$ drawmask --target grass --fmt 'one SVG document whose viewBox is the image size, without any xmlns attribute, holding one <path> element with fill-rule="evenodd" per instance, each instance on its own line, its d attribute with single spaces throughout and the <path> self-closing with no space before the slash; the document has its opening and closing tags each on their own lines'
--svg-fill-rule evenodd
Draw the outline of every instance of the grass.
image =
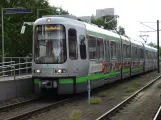
<svg viewBox="0 0 161 120">
<path fill-rule="evenodd" d="M 108 94 L 106 92 L 102 92 L 98 94 L 100 97 L 106 97 Z"/>
<path fill-rule="evenodd" d="M 133 85 L 135 88 L 138 88 L 142 85 L 138 82 L 134 82 Z"/>
<path fill-rule="evenodd" d="M 161 83 L 157 85 L 157 88 L 161 89 Z"/>
<path fill-rule="evenodd" d="M 77 110 L 76 110 L 72 112 L 68 119 L 69 120 L 81 120 L 81 111 Z"/>
<path fill-rule="evenodd" d="M 136 81 L 134 82 L 133 82 L 131 87 L 126 87 L 125 90 L 126 93 L 130 93 L 135 92 L 140 86 L 141 88 L 141 83 L 138 82 L 140 81 Z"/>
<path fill-rule="evenodd" d="M 90 99 L 90 103 L 93 104 L 100 104 L 101 102 L 101 98 L 97 97 L 93 97 Z"/>
<path fill-rule="evenodd" d="M 126 93 L 130 93 L 135 91 L 137 89 L 133 88 L 126 88 L 125 91 Z"/>
</svg>

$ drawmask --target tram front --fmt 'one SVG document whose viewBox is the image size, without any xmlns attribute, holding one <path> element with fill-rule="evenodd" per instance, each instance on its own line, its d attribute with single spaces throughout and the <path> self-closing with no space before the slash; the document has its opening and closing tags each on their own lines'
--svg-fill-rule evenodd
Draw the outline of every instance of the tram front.
<svg viewBox="0 0 161 120">
<path fill-rule="evenodd" d="M 58 84 L 59 78 L 66 77 L 68 76 L 67 71 L 67 65 L 66 61 L 67 61 L 66 37 L 65 26 L 61 24 L 52 24 L 51 19 L 44 19 L 46 20 L 45 22 L 43 18 L 40 18 L 40 20 L 37 20 L 34 25 L 33 44 L 33 56 L 32 71 L 32 75 L 34 82 L 36 91 L 44 91 L 53 90 L 57 92 L 58 88 Z"/>
</svg>

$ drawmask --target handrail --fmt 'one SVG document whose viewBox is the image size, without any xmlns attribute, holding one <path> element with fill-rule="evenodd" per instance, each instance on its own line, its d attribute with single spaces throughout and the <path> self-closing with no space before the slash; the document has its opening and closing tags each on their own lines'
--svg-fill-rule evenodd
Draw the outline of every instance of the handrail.
<svg viewBox="0 0 161 120">
<path fill-rule="evenodd" d="M 5 59 L 5 61 L 0 63 L 0 77 L 10 76 L 14 76 L 15 78 L 15 75 L 21 75 L 22 73 L 29 74 L 31 73 L 32 64 L 31 60 L 32 62 L 32 58 L 30 57 L 4 57 Z M 7 60 L 8 58 L 9 60 L 9 61 Z"/>
</svg>

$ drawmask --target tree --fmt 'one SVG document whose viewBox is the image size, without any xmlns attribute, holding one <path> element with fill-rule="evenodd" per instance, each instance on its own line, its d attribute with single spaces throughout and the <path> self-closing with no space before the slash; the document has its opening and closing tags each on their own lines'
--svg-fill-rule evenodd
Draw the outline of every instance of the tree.
<svg viewBox="0 0 161 120">
<path fill-rule="evenodd" d="M 100 27 L 103 26 L 104 29 L 113 30 L 117 27 L 117 20 L 112 17 L 112 16 L 105 16 L 106 17 L 98 18 L 98 19 L 94 19 L 94 17 L 91 22 L 94 24 L 98 25 Z M 111 21 L 110 23 L 107 22 Z M 113 20 L 112 19 L 113 19 Z M 112 20 L 112 21 L 111 20 Z M 108 23 L 108 24 L 107 23 Z"/>
<path fill-rule="evenodd" d="M 155 43 L 151 42 L 148 44 L 148 45 L 152 47 L 158 48 L 157 47 L 157 45 Z"/>
<path fill-rule="evenodd" d="M 48 0 L 3 0 L 0 2 L 0 6 L 1 6 L 4 8 L 21 8 L 32 9 L 32 13 L 28 14 L 5 14 L 4 17 L 4 40 L 5 52 L 5 56 L 12 57 L 12 56 L 17 57 L 15 56 L 24 57 L 32 52 L 32 38 L 33 30 L 32 26 L 26 26 L 26 29 L 25 34 L 20 34 L 20 31 L 23 24 L 23 22 L 34 22 L 37 18 L 37 8 L 41 9 L 46 8 L 51 8 L 53 9 L 44 10 L 40 12 L 39 17 L 40 17 L 43 15 L 47 15 L 56 14 L 56 7 L 52 6 L 49 5 Z M 60 7 L 61 13 L 62 14 L 67 14 L 69 13 L 61 8 Z M 0 39 L 0 55 L 2 50 L 1 49 L 2 44 L 1 37 Z M 2 33 L 0 28 L 0 38 Z M 1 11 L 0 14 L 1 16 Z M 0 25 L 1 27 L 1 23 Z M 1 57 L 0 59 L 1 61 Z"/>
<path fill-rule="evenodd" d="M 112 16 L 104 16 L 103 18 L 105 22 L 104 27 L 104 29 L 112 30 L 116 30 L 117 26 L 117 19 Z"/>
</svg>

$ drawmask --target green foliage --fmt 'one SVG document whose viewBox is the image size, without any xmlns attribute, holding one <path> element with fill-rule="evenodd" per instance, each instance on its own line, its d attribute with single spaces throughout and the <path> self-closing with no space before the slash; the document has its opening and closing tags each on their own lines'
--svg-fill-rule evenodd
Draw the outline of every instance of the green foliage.
<svg viewBox="0 0 161 120">
<path fill-rule="evenodd" d="M 126 93 L 130 93 L 135 91 L 137 89 L 133 88 L 126 88 L 125 91 Z"/>
<path fill-rule="evenodd" d="M 135 81 L 133 82 L 131 87 L 127 87 L 125 88 L 125 92 L 128 93 L 134 92 L 141 87 L 141 83 L 140 85 L 139 81 Z"/>
<path fill-rule="evenodd" d="M 72 112 L 68 119 L 69 120 L 81 120 L 81 111 L 77 110 L 76 110 Z"/>
<path fill-rule="evenodd" d="M 157 47 L 157 45 L 155 43 L 151 42 L 148 44 L 148 45 L 152 47 L 158 48 Z"/>
<path fill-rule="evenodd" d="M 56 14 L 56 7 L 52 6 L 49 5 L 48 0 L 3 0 L 0 2 L 0 6 L 1 6 L 4 8 L 21 8 L 32 9 L 32 13 L 13 14 L 4 14 L 4 40 L 5 56 L 12 57 L 12 56 L 19 57 L 24 57 L 28 54 L 31 54 L 32 52 L 32 38 L 33 30 L 32 26 L 30 26 L 26 25 L 26 27 L 25 34 L 20 34 L 21 28 L 23 24 L 23 22 L 34 22 L 37 18 L 37 9 L 41 9 L 45 8 L 45 10 L 40 10 L 39 13 L 39 17 L 46 15 Z M 68 14 L 68 12 L 63 10 L 64 9 L 60 8 L 61 14 Z M 2 39 L 0 39 L 0 46 L 3 46 L 2 45 Z M 0 29 L 0 38 L 2 34 L 1 29 Z M 0 47 L 0 51 L 2 51 L 2 48 Z M 2 28 L 1 23 L 0 26 Z M 0 14 L 1 16 L 1 12 Z M 50 8 L 52 9 L 49 9 Z"/>
<path fill-rule="evenodd" d="M 108 94 L 106 92 L 102 92 L 98 94 L 100 95 L 98 96 L 102 97 L 106 97 Z"/>
<path fill-rule="evenodd" d="M 157 85 L 157 88 L 161 89 L 161 83 Z"/>
<path fill-rule="evenodd" d="M 133 84 L 134 89 L 135 88 L 138 88 L 142 85 L 138 82 L 136 80 Z"/>
<path fill-rule="evenodd" d="M 97 97 L 92 97 L 90 101 L 91 104 L 100 104 L 101 102 L 101 98 Z"/>
<path fill-rule="evenodd" d="M 94 19 L 94 17 L 91 22 L 94 24 L 98 25 L 100 27 L 102 26 L 104 27 L 104 29 L 113 30 L 116 29 L 117 26 L 117 20 L 116 19 L 113 19 L 113 17 L 112 16 L 106 16 L 106 17 L 98 18 L 98 19 Z M 113 19 L 113 20 L 112 19 Z M 112 20 L 112 21 L 111 20 Z M 111 22 L 110 21 L 111 21 Z M 108 22 L 109 22 L 109 23 Z M 107 23 L 108 23 L 108 24 Z"/>
</svg>

